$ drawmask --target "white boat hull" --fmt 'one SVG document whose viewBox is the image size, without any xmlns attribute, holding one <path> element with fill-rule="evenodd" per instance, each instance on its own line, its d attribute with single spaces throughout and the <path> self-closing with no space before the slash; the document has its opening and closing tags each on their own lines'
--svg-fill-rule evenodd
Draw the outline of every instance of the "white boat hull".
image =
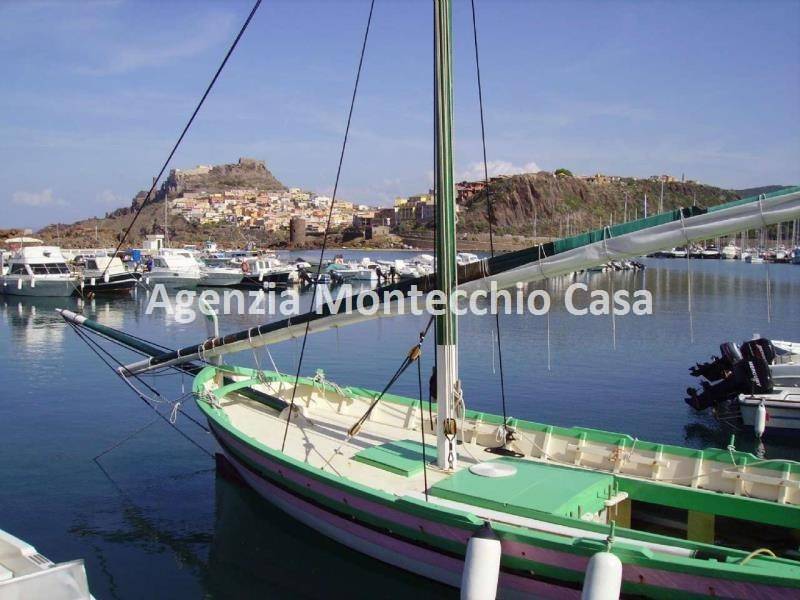
<svg viewBox="0 0 800 600">
<path fill-rule="evenodd" d="M 177 288 L 188 289 L 196 287 L 199 283 L 201 279 L 199 275 L 189 275 L 178 273 L 149 273 L 144 275 L 144 280 L 147 285 L 151 287 L 158 285 L 163 285 L 168 288 Z"/>
<path fill-rule="evenodd" d="M 210 273 L 205 273 L 200 277 L 199 285 L 213 287 L 225 287 L 234 286 L 240 284 L 243 278 L 243 273 L 224 273 L 212 272 Z"/>
<path fill-rule="evenodd" d="M 763 401 L 765 406 L 767 415 L 766 424 L 766 431 L 777 430 L 800 430 L 800 389 L 792 388 L 776 388 L 776 392 L 772 394 L 767 394 L 760 396 L 740 396 L 739 403 L 742 421 L 747 427 L 754 427 L 759 404 Z"/>
<path fill-rule="evenodd" d="M 33 281 L 30 276 L 15 277 L 13 276 L 7 276 L 2 279 L 2 292 L 7 295 L 34 297 L 70 297 L 76 290 L 76 281 L 71 279 L 64 279 L 52 280 L 37 278 Z"/>
</svg>

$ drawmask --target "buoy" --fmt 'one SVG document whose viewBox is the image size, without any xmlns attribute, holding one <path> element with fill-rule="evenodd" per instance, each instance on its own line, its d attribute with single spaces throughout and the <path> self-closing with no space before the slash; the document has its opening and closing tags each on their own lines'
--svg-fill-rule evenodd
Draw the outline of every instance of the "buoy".
<svg viewBox="0 0 800 600">
<path fill-rule="evenodd" d="M 583 600 L 618 600 L 620 595 L 622 576 L 622 565 L 620 559 L 610 551 L 603 551 L 595 554 L 591 557 L 586 571 L 581 598 Z"/>
<path fill-rule="evenodd" d="M 105 273 L 104 271 L 103 278 L 105 283 L 109 283 L 110 279 L 109 273 L 106 271 Z"/>
<path fill-rule="evenodd" d="M 754 428 L 756 436 L 759 440 L 761 438 L 765 430 L 766 426 L 767 414 L 765 405 L 763 399 L 758 406 L 756 410 L 755 418 L 754 423 Z"/>
<path fill-rule="evenodd" d="M 496 598 L 501 556 L 502 552 L 500 540 L 494 532 L 488 520 L 484 525 L 473 534 L 468 541 L 467 548 L 462 576 L 460 596 L 461 600 L 492 600 Z"/>
</svg>

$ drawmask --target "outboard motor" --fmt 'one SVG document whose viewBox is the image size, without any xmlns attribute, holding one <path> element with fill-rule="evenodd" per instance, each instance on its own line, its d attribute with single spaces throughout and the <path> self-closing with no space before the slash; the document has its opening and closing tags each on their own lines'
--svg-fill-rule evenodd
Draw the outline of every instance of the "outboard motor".
<svg viewBox="0 0 800 600">
<path fill-rule="evenodd" d="M 773 391 L 773 384 L 771 371 L 762 346 L 758 344 L 753 344 L 743 353 L 747 356 L 732 365 L 732 369 L 726 373 L 723 379 L 717 383 L 712 385 L 705 381 L 701 385 L 703 390 L 699 393 L 693 388 L 686 389 L 689 397 L 685 399 L 686 403 L 696 410 L 703 410 L 729 400 L 733 400 L 740 394 L 767 394 Z"/>
<path fill-rule="evenodd" d="M 690 368 L 691 375 L 697 377 L 703 377 L 712 382 L 722 380 L 728 373 L 732 371 L 735 364 L 742 360 L 743 356 L 741 351 L 738 345 L 732 342 L 726 342 L 720 345 L 720 349 L 721 357 L 713 356 L 711 361 L 704 363 L 698 363 L 693 367 Z"/>
<path fill-rule="evenodd" d="M 298 276 L 305 285 L 309 285 L 314 284 L 310 276 L 307 271 L 304 267 L 298 267 Z"/>
<path fill-rule="evenodd" d="M 742 353 L 745 358 L 751 358 L 760 357 L 767 361 L 767 364 L 773 364 L 777 354 L 774 346 L 770 340 L 765 338 L 758 338 L 758 339 L 747 341 L 742 344 Z"/>
</svg>

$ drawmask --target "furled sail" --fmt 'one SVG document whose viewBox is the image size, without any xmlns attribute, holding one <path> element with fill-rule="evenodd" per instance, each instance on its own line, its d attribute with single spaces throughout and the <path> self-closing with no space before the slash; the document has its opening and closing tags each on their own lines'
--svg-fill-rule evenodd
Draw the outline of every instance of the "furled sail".
<svg viewBox="0 0 800 600">
<path fill-rule="evenodd" d="M 484 288 L 488 290 L 493 282 L 500 288 L 552 278 L 616 260 L 640 256 L 657 251 L 752 229 L 759 229 L 800 218 L 800 187 L 792 187 L 768 194 L 731 202 L 710 208 L 695 207 L 678 209 L 498 256 L 458 267 L 459 288 L 468 291 Z M 160 354 L 124 367 L 128 372 L 135 373 L 195 360 L 206 360 L 226 354 L 275 343 L 302 336 L 307 326 L 310 334 L 377 318 L 405 313 L 412 293 L 426 293 L 435 289 L 435 278 L 431 275 L 380 288 L 377 295 L 362 293 L 336 306 L 328 304 L 303 314 L 223 336 L 209 338 L 199 344 Z M 371 314 L 351 309 L 359 304 L 378 309 Z M 63 311 L 62 316 L 69 321 L 71 313 Z"/>
</svg>

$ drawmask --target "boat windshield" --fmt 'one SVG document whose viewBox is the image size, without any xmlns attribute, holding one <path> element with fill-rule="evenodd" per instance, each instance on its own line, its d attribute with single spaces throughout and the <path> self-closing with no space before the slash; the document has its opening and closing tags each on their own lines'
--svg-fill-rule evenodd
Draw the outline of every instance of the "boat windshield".
<svg viewBox="0 0 800 600">
<path fill-rule="evenodd" d="M 34 275 L 57 274 L 69 274 L 70 272 L 68 266 L 64 263 L 46 263 L 44 264 L 36 264 L 30 265 Z"/>
</svg>

